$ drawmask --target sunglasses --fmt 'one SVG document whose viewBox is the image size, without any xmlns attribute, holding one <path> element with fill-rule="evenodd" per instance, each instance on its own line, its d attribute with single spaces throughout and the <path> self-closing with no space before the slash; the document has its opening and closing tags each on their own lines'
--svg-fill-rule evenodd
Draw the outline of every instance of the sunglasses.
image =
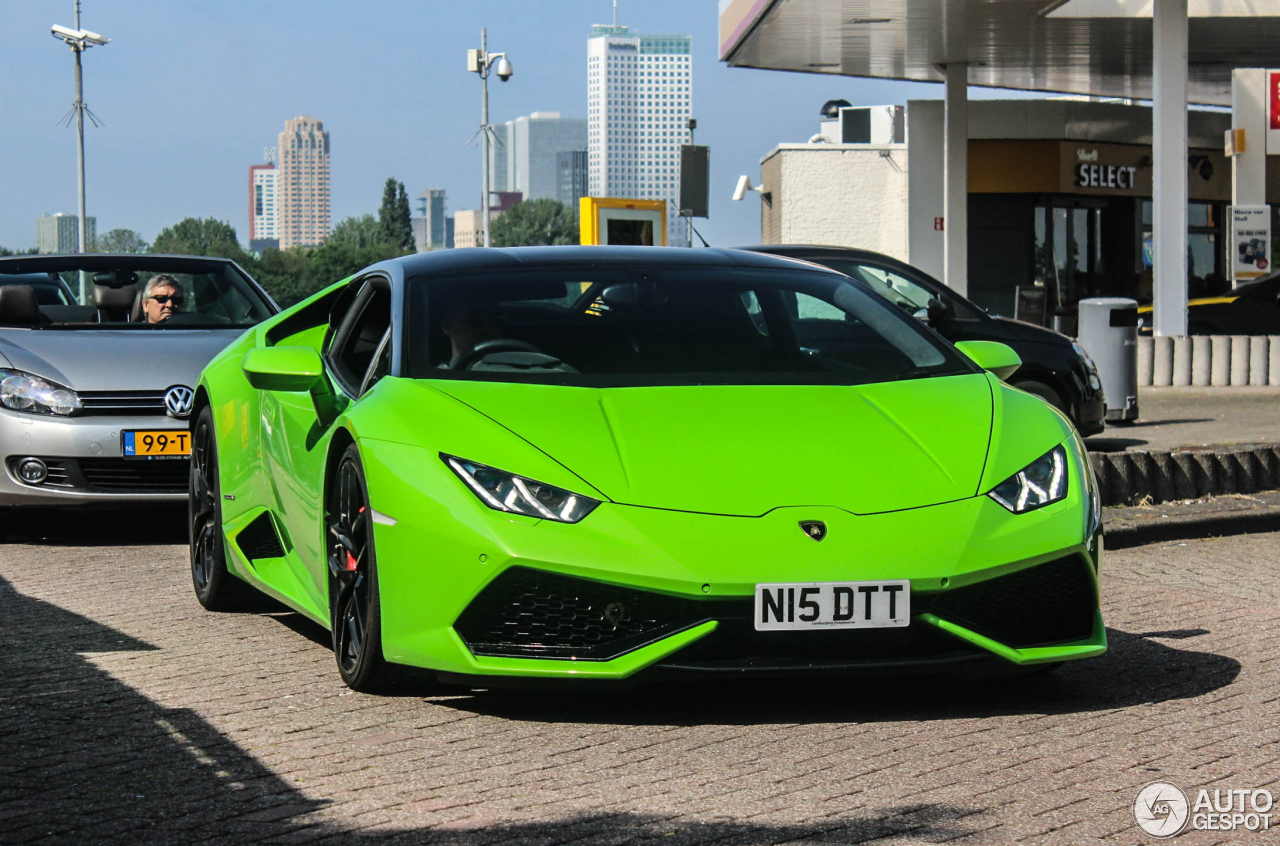
<svg viewBox="0 0 1280 846">
<path fill-rule="evenodd" d="M 181 295 L 153 295 L 149 298 L 154 300 L 162 306 L 171 303 L 176 307 L 180 307 L 184 302 L 184 297 Z"/>
</svg>

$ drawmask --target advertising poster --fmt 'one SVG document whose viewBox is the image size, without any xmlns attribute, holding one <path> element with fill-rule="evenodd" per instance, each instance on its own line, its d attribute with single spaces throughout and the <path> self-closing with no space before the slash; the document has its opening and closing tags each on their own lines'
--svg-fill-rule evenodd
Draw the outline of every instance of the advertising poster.
<svg viewBox="0 0 1280 846">
<path fill-rule="evenodd" d="M 1271 272 L 1271 215 L 1269 205 L 1252 206 L 1233 206 L 1228 209 L 1231 222 L 1230 258 L 1233 282 L 1237 284 L 1264 276 Z"/>
</svg>

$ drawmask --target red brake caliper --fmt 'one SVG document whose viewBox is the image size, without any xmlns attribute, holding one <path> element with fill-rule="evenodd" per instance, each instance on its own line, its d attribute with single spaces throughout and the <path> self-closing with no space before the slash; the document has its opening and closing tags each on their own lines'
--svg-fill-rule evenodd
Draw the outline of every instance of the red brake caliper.
<svg viewBox="0 0 1280 846">
<path fill-rule="evenodd" d="M 346 552 L 346 569 L 349 571 L 355 571 L 358 566 L 358 562 L 348 549 Z M 365 509 L 365 506 L 361 506 L 358 513 L 364 513 Z"/>
</svg>

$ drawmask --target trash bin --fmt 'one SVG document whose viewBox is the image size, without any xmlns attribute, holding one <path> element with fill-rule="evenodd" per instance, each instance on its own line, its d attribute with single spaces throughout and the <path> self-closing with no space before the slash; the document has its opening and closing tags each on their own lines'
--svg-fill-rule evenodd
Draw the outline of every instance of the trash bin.
<svg viewBox="0 0 1280 846">
<path fill-rule="evenodd" d="M 1138 415 L 1137 346 L 1137 328 L 1138 320 L 1137 301 L 1125 298 L 1090 298 L 1079 301 L 1079 329 L 1078 342 L 1092 357 L 1097 367 L 1107 403 L 1106 419 L 1109 424 L 1135 421 Z"/>
</svg>

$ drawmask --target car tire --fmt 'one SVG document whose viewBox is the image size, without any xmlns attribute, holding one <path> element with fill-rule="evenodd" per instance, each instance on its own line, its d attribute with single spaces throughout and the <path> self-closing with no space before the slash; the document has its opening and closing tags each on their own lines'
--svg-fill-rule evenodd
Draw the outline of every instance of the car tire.
<svg viewBox="0 0 1280 846">
<path fill-rule="evenodd" d="M 197 416 L 192 431 L 192 450 L 188 505 L 189 549 L 193 586 L 197 599 L 207 611 L 226 612 L 249 610 L 257 596 L 256 591 L 245 582 L 231 574 L 226 565 L 226 554 L 222 529 L 221 495 L 217 456 L 216 437 L 211 407 L 205 406 Z"/>
<path fill-rule="evenodd" d="M 329 481 L 326 493 L 325 522 L 332 642 L 340 675 L 347 686 L 356 691 L 370 693 L 384 691 L 396 681 L 396 673 L 383 657 L 381 642 L 381 622 L 376 561 L 367 487 L 358 449 L 353 443 L 342 454 Z"/>
<path fill-rule="evenodd" d="M 1043 382 L 1035 380 L 1027 380 L 1011 383 L 1012 386 L 1038 397 L 1071 417 L 1070 411 L 1060 393 L 1053 387 Z"/>
</svg>

